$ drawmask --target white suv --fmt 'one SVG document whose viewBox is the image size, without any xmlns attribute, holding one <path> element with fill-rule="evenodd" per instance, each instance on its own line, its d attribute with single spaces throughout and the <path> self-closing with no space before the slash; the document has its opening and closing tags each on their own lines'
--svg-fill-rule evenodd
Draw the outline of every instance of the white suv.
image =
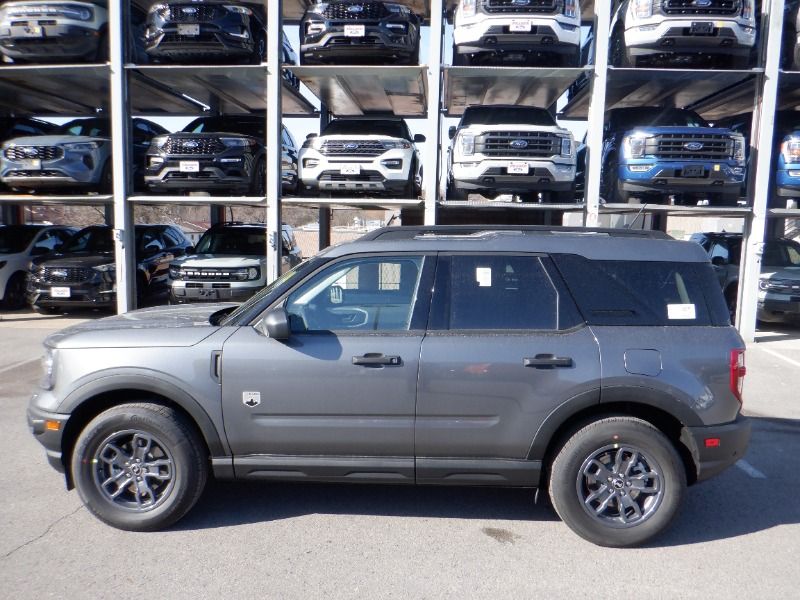
<svg viewBox="0 0 800 600">
<path fill-rule="evenodd" d="M 389 195 L 402 198 L 417 198 L 421 182 L 421 159 L 415 144 L 425 142 L 425 136 L 419 134 L 412 136 L 403 119 L 371 118 L 358 117 L 333 120 L 326 126 L 321 135 L 309 134 L 299 153 L 301 192 L 312 197 L 322 193 L 343 192 L 353 194 L 372 194 Z"/>
<path fill-rule="evenodd" d="M 453 65 L 469 65 L 480 61 L 489 64 L 535 60 L 557 56 L 562 67 L 580 67 L 580 8 L 578 0 L 459 0 L 454 15 L 454 38 Z"/>
<path fill-rule="evenodd" d="M 526 106 L 496 105 L 474 105 L 466 108 L 458 126 L 450 128 L 449 133 L 452 143 L 448 157 L 448 198 L 455 200 L 465 200 L 468 193 L 478 193 L 489 198 L 495 198 L 502 194 L 516 194 L 524 200 L 534 201 L 540 192 L 544 192 L 548 199 L 559 203 L 574 202 L 576 161 L 575 143 L 570 130 L 559 127 L 551 114 L 544 109 Z"/>
<path fill-rule="evenodd" d="M 267 243 L 265 224 L 221 223 L 210 228 L 200 239 L 194 252 L 171 263 L 169 270 L 170 286 L 169 301 L 174 304 L 190 302 L 239 301 L 248 298 L 266 285 L 266 253 Z M 283 245 L 281 271 L 284 272 L 300 263 L 303 256 L 296 242 L 292 228 L 284 223 L 282 227 L 282 241 Z"/>
</svg>

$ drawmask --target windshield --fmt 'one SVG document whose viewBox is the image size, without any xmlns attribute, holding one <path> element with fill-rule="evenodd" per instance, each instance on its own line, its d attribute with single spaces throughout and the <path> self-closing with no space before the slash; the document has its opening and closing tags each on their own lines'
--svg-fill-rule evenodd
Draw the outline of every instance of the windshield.
<svg viewBox="0 0 800 600">
<path fill-rule="evenodd" d="M 237 228 L 235 229 L 224 229 L 213 231 L 207 231 L 201 238 L 196 247 L 196 254 L 250 255 L 255 256 L 266 256 L 266 233 L 264 229 L 253 228 L 247 229 Z"/>
<path fill-rule="evenodd" d="M 402 121 L 368 119 L 360 120 L 352 119 L 333 120 L 326 127 L 321 135 L 375 135 L 405 139 L 410 140 L 410 135 L 405 125 Z"/>
<path fill-rule="evenodd" d="M 0 228 L 0 254 L 10 254 L 22 252 L 26 249 L 37 232 L 39 228 L 27 226 L 4 226 Z"/>
<path fill-rule="evenodd" d="M 91 227 L 80 231 L 70 238 L 62 247 L 59 252 L 63 254 L 84 252 L 89 253 L 107 253 L 113 251 L 112 229 L 103 227 Z"/>
<path fill-rule="evenodd" d="M 254 310 L 260 310 L 259 305 L 266 306 L 276 298 L 285 288 L 285 284 L 293 283 L 314 270 L 325 261 L 321 254 L 300 263 L 270 284 L 262 289 L 232 312 L 219 321 L 218 326 L 241 324 L 239 319 L 247 319 L 250 312 Z"/>
<path fill-rule="evenodd" d="M 762 260 L 762 265 L 766 267 L 795 267 L 800 266 L 800 245 L 789 242 L 767 242 L 765 245 Z"/>
<path fill-rule="evenodd" d="M 670 108 L 661 108 L 645 107 L 643 108 L 632 108 L 621 110 L 615 113 L 612 119 L 612 126 L 619 129 L 638 127 L 652 126 L 701 127 L 709 127 L 708 123 L 695 113 L 688 110 L 678 110 Z"/>
<path fill-rule="evenodd" d="M 62 126 L 60 130 L 61 134 L 92 137 L 110 137 L 109 121 L 102 119 L 79 119 L 67 123 Z"/>
<path fill-rule="evenodd" d="M 543 109 L 525 106 L 513 107 L 473 106 L 467 108 L 461 120 L 461 126 L 465 127 L 473 125 L 497 125 L 502 124 L 548 126 L 555 126 L 556 123 L 552 115 Z"/>
<path fill-rule="evenodd" d="M 239 119 L 216 117 L 203 117 L 195 120 L 188 124 L 183 130 L 183 132 L 192 133 L 232 133 L 261 138 L 265 137 L 265 123 L 263 119 Z"/>
</svg>

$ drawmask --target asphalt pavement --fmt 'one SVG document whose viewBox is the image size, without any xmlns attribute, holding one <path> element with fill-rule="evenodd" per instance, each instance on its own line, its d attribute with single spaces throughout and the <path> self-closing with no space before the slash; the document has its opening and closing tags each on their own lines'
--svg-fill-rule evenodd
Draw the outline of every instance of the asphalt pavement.
<svg viewBox="0 0 800 600">
<path fill-rule="evenodd" d="M 68 320 L 25 313 L 0 313 L 0 490 L 0 596 L 7 598 L 279 598 L 623 598 L 798 597 L 800 574 L 800 329 L 776 328 L 759 334 L 759 342 L 748 347 L 744 410 L 753 418 L 753 436 L 747 457 L 719 477 L 691 488 L 677 522 L 667 533 L 643 549 L 615 550 L 596 547 L 573 535 L 546 504 L 535 505 L 530 491 L 463 488 L 212 483 L 191 513 L 169 531 L 145 534 L 116 531 L 93 518 L 82 506 L 76 493 L 65 491 L 62 478 L 46 464 L 43 450 L 28 432 L 25 420 L 26 403 L 39 377 L 40 342 L 48 333 L 69 324 Z M 72 316 L 72 322 L 97 316 L 88 312 Z"/>
</svg>

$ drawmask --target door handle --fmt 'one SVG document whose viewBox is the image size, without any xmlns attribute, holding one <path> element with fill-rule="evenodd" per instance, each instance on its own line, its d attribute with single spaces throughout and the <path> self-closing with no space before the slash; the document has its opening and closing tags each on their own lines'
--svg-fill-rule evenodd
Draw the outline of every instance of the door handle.
<svg viewBox="0 0 800 600">
<path fill-rule="evenodd" d="M 565 368 L 573 366 L 573 361 L 571 357 L 558 357 L 552 354 L 538 354 L 531 358 L 524 358 L 523 363 L 524 367 L 531 367 L 539 369 L 549 369 L 559 367 Z"/>
<path fill-rule="evenodd" d="M 352 364 L 364 366 L 399 366 L 402 364 L 402 360 L 400 356 L 392 355 L 384 355 L 380 353 L 368 353 L 362 356 L 352 356 Z"/>
</svg>

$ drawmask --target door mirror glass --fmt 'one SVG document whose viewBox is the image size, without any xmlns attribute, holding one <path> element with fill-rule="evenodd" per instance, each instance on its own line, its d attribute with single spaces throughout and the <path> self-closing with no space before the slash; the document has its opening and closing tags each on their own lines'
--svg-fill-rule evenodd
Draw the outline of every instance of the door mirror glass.
<svg viewBox="0 0 800 600">
<path fill-rule="evenodd" d="M 260 330 L 271 338 L 278 340 L 287 340 L 290 335 L 290 327 L 287 313 L 284 306 L 272 308 L 265 316 L 261 322 Z"/>
<path fill-rule="evenodd" d="M 457 130 L 455 126 L 450 126 L 448 130 L 448 135 L 451 140 L 455 137 L 456 131 Z"/>
<path fill-rule="evenodd" d="M 422 134 L 415 134 L 413 140 L 416 143 L 422 143 L 426 141 L 426 136 Z"/>
</svg>

